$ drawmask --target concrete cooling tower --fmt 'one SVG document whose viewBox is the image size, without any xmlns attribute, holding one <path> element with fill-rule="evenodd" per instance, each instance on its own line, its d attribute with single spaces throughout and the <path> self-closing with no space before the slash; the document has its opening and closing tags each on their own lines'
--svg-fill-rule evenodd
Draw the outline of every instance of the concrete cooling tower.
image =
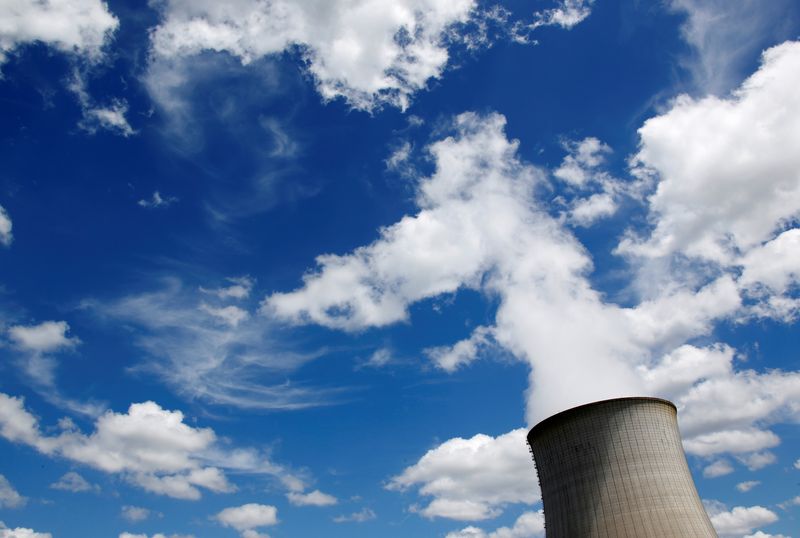
<svg viewBox="0 0 800 538">
<path fill-rule="evenodd" d="M 528 439 L 536 464 L 542 494 L 547 538 L 693 538 L 717 536 L 700 500 L 687 464 L 678 428 L 676 407 L 669 401 L 653 398 L 622 398 L 592 403 L 564 411 L 544 420 L 530 430 Z"/>
</svg>

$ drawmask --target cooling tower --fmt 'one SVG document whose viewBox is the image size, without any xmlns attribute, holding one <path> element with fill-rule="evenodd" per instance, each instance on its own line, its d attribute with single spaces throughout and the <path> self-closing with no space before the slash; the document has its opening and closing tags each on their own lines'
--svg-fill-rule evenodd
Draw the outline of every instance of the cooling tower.
<svg viewBox="0 0 800 538">
<path fill-rule="evenodd" d="M 547 538 L 688 538 L 717 536 L 700 500 L 687 464 L 678 428 L 676 407 L 669 401 L 653 398 L 622 398 L 592 403 L 564 411 L 544 420 L 530 430 L 528 439 L 536 464 L 542 494 Z"/>
</svg>

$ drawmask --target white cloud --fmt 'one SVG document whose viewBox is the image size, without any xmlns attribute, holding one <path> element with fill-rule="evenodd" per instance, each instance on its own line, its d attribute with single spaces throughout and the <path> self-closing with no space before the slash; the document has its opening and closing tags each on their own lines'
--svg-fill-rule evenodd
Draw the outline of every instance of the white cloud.
<svg viewBox="0 0 800 538">
<path fill-rule="evenodd" d="M 759 481 L 745 481 L 737 484 L 736 487 L 737 490 L 743 493 L 748 492 L 762 483 Z"/>
<path fill-rule="evenodd" d="M 4 475 L 0 474 L 0 508 L 16 508 L 24 506 L 28 502 L 26 498 L 18 493 Z"/>
<path fill-rule="evenodd" d="M 712 523 L 717 532 L 723 537 L 741 536 L 749 533 L 758 527 L 770 524 L 778 520 L 778 516 L 769 509 L 759 506 L 746 507 L 738 506 L 728 512 L 725 506 L 715 502 L 705 503 Z"/>
<path fill-rule="evenodd" d="M 90 414 L 96 413 L 98 409 L 97 405 L 78 403 L 63 397 L 55 387 L 55 373 L 58 363 L 53 355 L 59 352 L 75 348 L 80 342 L 79 338 L 67 336 L 70 328 L 66 321 L 46 321 L 35 325 L 18 325 L 10 326 L 7 331 L 8 336 L 15 348 L 24 353 L 15 360 L 18 366 L 38 388 L 45 389 L 45 396 L 54 403 L 81 413 Z"/>
<path fill-rule="evenodd" d="M 13 240 L 12 228 L 13 226 L 12 221 L 6 210 L 0 205 L 0 244 L 6 247 L 10 246 Z"/>
<path fill-rule="evenodd" d="M 99 491 L 99 486 L 90 483 L 78 473 L 73 471 L 70 471 L 63 475 L 59 480 L 52 484 L 50 484 L 50 488 L 55 489 L 76 492 Z"/>
<path fill-rule="evenodd" d="M 223 510 L 214 516 L 217 521 L 226 526 L 231 527 L 241 532 L 249 530 L 253 530 L 259 527 L 272 526 L 278 523 L 277 514 L 277 510 L 274 506 L 250 503 L 237 507 L 231 507 Z"/>
<path fill-rule="evenodd" d="M 784 16 L 791 1 L 775 0 L 771 9 L 763 9 L 763 4 L 757 0 L 739 0 L 735 2 L 724 0 L 670 0 L 670 6 L 675 11 L 688 15 L 681 29 L 684 40 L 694 48 L 694 55 L 685 59 L 685 65 L 693 76 L 694 82 L 701 91 L 722 95 L 735 86 L 746 63 L 752 54 L 772 40 L 786 39 L 778 19 Z"/>
<path fill-rule="evenodd" d="M 743 271 L 738 284 L 748 288 L 760 284 L 777 293 L 784 293 L 792 283 L 797 281 L 800 276 L 800 229 L 795 228 L 782 233 L 773 240 L 758 248 L 754 249 L 741 259 Z"/>
<path fill-rule="evenodd" d="M 226 279 L 232 285 L 224 287 L 211 289 L 200 287 L 199 290 L 204 293 L 214 295 L 220 299 L 244 299 L 248 298 L 255 283 L 254 279 L 248 276 L 230 277 Z"/>
<path fill-rule="evenodd" d="M 454 531 L 447 534 L 445 538 L 532 538 L 545 536 L 545 520 L 543 511 L 534 511 L 526 512 L 519 516 L 512 527 L 502 527 L 488 533 L 482 529 L 473 526 L 467 527 L 459 531 Z"/>
<path fill-rule="evenodd" d="M 70 327 L 65 321 L 47 321 L 36 325 L 26 326 L 18 325 L 9 327 L 8 332 L 9 336 L 16 346 L 23 350 L 35 353 L 50 353 L 75 346 L 81 341 L 76 338 L 67 336 Z"/>
<path fill-rule="evenodd" d="M 373 352 L 368 359 L 358 366 L 361 367 L 382 368 L 392 363 L 393 361 L 393 355 L 391 350 L 387 348 L 380 348 Z"/>
<path fill-rule="evenodd" d="M 121 508 L 121 514 L 123 518 L 130 522 L 138 522 L 143 521 L 147 519 L 152 515 L 152 511 L 146 508 L 136 506 L 126 505 Z"/>
<path fill-rule="evenodd" d="M 766 451 L 767 452 L 757 452 L 741 456 L 737 458 L 742 463 L 750 470 L 753 471 L 761 469 L 776 462 L 777 458 L 774 453 Z"/>
<path fill-rule="evenodd" d="M 154 209 L 165 208 L 177 202 L 178 198 L 171 196 L 163 197 L 159 191 L 154 191 L 149 199 L 140 199 L 137 203 L 139 206 L 147 209 Z"/>
<path fill-rule="evenodd" d="M 736 263 L 737 252 L 746 252 L 771 239 L 776 232 L 800 215 L 800 155 L 793 150 L 800 142 L 800 97 L 794 89 L 800 84 L 800 42 L 788 42 L 765 51 L 761 68 L 728 98 L 707 97 L 697 100 L 684 95 L 676 99 L 669 111 L 646 121 L 640 129 L 641 147 L 634 160 L 638 174 L 657 173 L 659 180 L 657 190 L 649 199 L 650 211 L 655 227 L 647 239 L 629 237 L 619 245 L 620 252 L 647 257 L 660 257 L 675 253 L 723 264 Z"/>
<path fill-rule="evenodd" d="M 719 320 L 736 316 L 744 308 L 734 273 L 691 274 L 685 279 L 675 278 L 633 306 L 623 307 L 609 302 L 592 287 L 587 277 L 593 266 L 585 250 L 565 228 L 539 206 L 536 195 L 545 178 L 541 171 L 517 160 L 516 142 L 505 139 L 503 117 L 496 114 L 484 117 L 468 113 L 455 118 L 454 134 L 428 147 L 436 168 L 430 177 L 418 178 L 417 198 L 418 211 L 381 230 L 376 240 L 345 255 L 328 254 L 318 257 L 317 271 L 307 273 L 299 290 L 269 295 L 263 302 L 262 312 L 295 323 L 312 323 L 352 331 L 407 320 L 409 304 L 464 288 L 478 289 L 499 299 L 494 327 L 488 327 L 495 342 L 532 365 L 527 413 L 530 424 L 568 407 L 605 398 L 651 394 L 676 400 L 688 452 L 705 457 L 723 453 L 746 454 L 770 448 L 781 442 L 768 428 L 770 422 L 797 421 L 798 411 L 792 403 L 800 397 L 800 375 L 796 372 L 736 370 L 734 349 L 719 343 L 701 347 L 686 344 L 690 339 L 709 334 Z M 474 358 L 472 339 L 440 351 L 451 369 Z M 451 501 L 438 501 L 430 508 L 453 513 L 470 510 Z M 596 162 L 596 151 L 585 151 L 582 162 Z"/>
<path fill-rule="evenodd" d="M 0 63 L 4 62 L 10 54 L 23 45 L 35 42 L 42 42 L 63 52 L 80 54 L 93 62 L 101 57 L 102 49 L 119 25 L 117 18 L 109 12 L 107 4 L 99 0 L 62 0 L 45 2 L 30 0 L 3 0 L 0 4 Z"/>
<path fill-rule="evenodd" d="M 424 352 L 434 363 L 438 367 L 448 372 L 453 372 L 461 366 L 468 364 L 477 358 L 480 351 L 485 348 L 492 345 L 492 328 L 481 326 L 474 330 L 469 338 L 462 340 L 451 346 L 439 346 L 425 349 Z"/>
<path fill-rule="evenodd" d="M 20 527 L 14 528 L 9 528 L 0 520 L 0 538 L 52 538 L 52 533 L 43 533 L 37 532 L 29 528 L 24 528 Z"/>
<path fill-rule="evenodd" d="M 770 534 L 765 533 L 761 531 L 756 531 L 755 533 L 744 536 L 743 538 L 792 538 L 781 534 L 776 535 Z"/>
<path fill-rule="evenodd" d="M 78 126 L 90 134 L 94 134 L 99 130 L 106 130 L 124 137 L 128 137 L 137 133 L 129 124 L 125 116 L 128 111 L 127 101 L 117 98 L 104 105 L 97 105 L 87 90 L 87 74 L 76 67 L 68 84 L 68 88 L 77 98 L 82 110 L 82 118 Z"/>
<path fill-rule="evenodd" d="M 199 399 L 216 404 L 258 409 L 295 409 L 326 404 L 333 399 L 335 391 L 307 386 L 290 378 L 291 374 L 304 364 L 318 357 L 319 353 L 299 353 L 285 350 L 272 326 L 262 316 L 255 316 L 244 306 L 232 306 L 222 301 L 246 299 L 253 282 L 248 278 L 231 280 L 231 286 L 214 289 L 193 289 L 184 287 L 180 281 L 171 279 L 159 291 L 134 294 L 109 302 L 85 301 L 83 305 L 105 318 L 121 322 L 134 329 L 133 343 L 145 351 L 145 359 L 132 370 L 152 374 L 188 398 Z M 210 295 L 222 302 L 212 305 L 205 303 Z"/>
<path fill-rule="evenodd" d="M 306 494 L 295 492 L 291 492 L 286 495 L 291 504 L 297 506 L 329 506 L 337 504 L 338 500 L 334 496 L 324 493 L 319 490 L 315 490 Z"/>
<path fill-rule="evenodd" d="M 553 171 L 553 175 L 563 181 L 576 186 L 583 186 L 591 179 L 597 168 L 604 164 L 606 155 L 612 152 L 611 147 L 594 137 L 588 137 L 580 141 L 567 141 L 564 145 L 569 152 L 558 168 Z"/>
<path fill-rule="evenodd" d="M 514 503 L 533 504 L 539 500 L 539 491 L 532 460 L 526 444 L 526 430 L 522 428 L 496 437 L 479 434 L 467 439 L 457 438 L 451 439 L 428 451 L 419 461 L 391 479 L 387 486 L 389 490 L 404 491 L 418 486 L 420 495 L 434 497 L 428 505 L 416 511 L 428 518 L 441 517 L 465 521 L 487 519 L 499 515 L 505 505 Z"/>
<path fill-rule="evenodd" d="M 591 7 L 595 0 L 559 0 L 558 6 L 536 14 L 537 20 L 533 23 L 533 27 L 555 25 L 560 26 L 566 29 L 570 29 L 582 22 L 591 14 Z"/>
<path fill-rule="evenodd" d="M 361 510 L 348 515 L 342 515 L 334 517 L 333 520 L 336 523 L 346 523 L 350 522 L 361 523 L 375 519 L 377 517 L 374 511 L 366 507 Z"/>
<path fill-rule="evenodd" d="M 201 495 L 200 488 L 219 493 L 232 491 L 235 487 L 228 482 L 223 469 L 275 477 L 291 490 L 302 490 L 304 482 L 283 467 L 272 463 L 265 457 L 250 449 L 225 449 L 218 446 L 216 434 L 209 428 L 195 428 L 185 424 L 183 412 L 164 409 L 154 402 L 132 403 L 127 413 L 106 412 L 95 420 L 93 433 L 85 435 L 69 423 L 64 423 L 62 431 L 56 435 L 48 435 L 42 432 L 37 419 L 25 409 L 23 400 L 0 393 L 0 435 L 9 441 L 29 445 L 45 455 L 62 457 L 108 473 L 120 474 L 129 482 L 155 493 L 183 499 L 198 499 Z"/>
<path fill-rule="evenodd" d="M 734 470 L 730 462 L 724 459 L 722 459 L 714 462 L 703 469 L 703 476 L 707 478 L 714 478 L 726 475 L 732 473 Z"/>
<path fill-rule="evenodd" d="M 168 59 L 196 55 L 204 51 L 227 52 L 247 64 L 260 58 L 292 50 L 300 51 L 323 99 L 345 98 L 351 106 L 368 110 L 385 102 L 405 108 L 412 94 L 425 87 L 430 78 L 439 78 L 448 61 L 448 31 L 452 25 L 467 22 L 476 4 L 471 0 L 407 0 L 396 2 L 388 9 L 384 3 L 375 1 L 318 3 L 307 1 L 296 2 L 280 1 L 267 3 L 250 0 L 229 4 L 170 0 L 160 3 L 162 21 L 152 34 L 152 48 L 156 57 Z"/>
</svg>

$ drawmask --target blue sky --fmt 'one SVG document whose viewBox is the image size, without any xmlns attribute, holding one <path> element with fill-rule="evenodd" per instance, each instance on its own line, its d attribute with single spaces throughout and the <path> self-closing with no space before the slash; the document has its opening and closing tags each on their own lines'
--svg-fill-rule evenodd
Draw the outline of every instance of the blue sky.
<svg viewBox="0 0 800 538">
<path fill-rule="evenodd" d="M 539 492 L 524 433 L 540 419 L 575 405 L 618 396 L 654 395 L 675 401 L 691 471 L 714 524 L 724 538 L 798 536 L 800 512 L 800 373 L 798 369 L 800 289 L 800 8 L 789 0 L 662 0 L 568 0 L 492 3 L 475 0 L 185 1 L 16 0 L 0 8 L 0 538 L 375 537 L 515 538 L 544 535 Z"/>
</svg>

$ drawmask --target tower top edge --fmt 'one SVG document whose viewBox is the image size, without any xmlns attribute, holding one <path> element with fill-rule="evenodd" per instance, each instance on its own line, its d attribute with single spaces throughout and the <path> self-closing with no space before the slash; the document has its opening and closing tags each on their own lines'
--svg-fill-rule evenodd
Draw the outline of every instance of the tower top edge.
<svg viewBox="0 0 800 538">
<path fill-rule="evenodd" d="M 577 412 L 585 410 L 589 408 L 602 407 L 608 404 L 623 402 L 657 403 L 671 407 L 677 414 L 677 408 L 673 402 L 662 398 L 642 396 L 633 396 L 631 397 L 624 397 L 601 400 L 584 404 L 561 411 L 542 420 L 531 428 L 527 436 L 528 441 L 530 442 L 546 430 L 570 419 Z"/>
</svg>

